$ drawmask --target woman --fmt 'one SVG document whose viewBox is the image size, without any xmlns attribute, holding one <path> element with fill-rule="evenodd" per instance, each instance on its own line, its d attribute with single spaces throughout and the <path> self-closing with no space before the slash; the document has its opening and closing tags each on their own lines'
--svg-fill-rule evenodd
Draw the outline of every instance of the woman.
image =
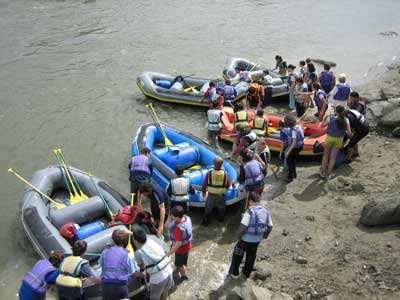
<svg viewBox="0 0 400 300">
<path fill-rule="evenodd" d="M 345 115 L 345 110 L 343 106 L 339 105 L 336 108 L 336 116 L 330 117 L 328 122 L 328 117 L 325 117 L 324 121 L 321 123 L 321 127 L 328 125 L 327 134 L 321 168 L 320 172 L 320 176 L 323 178 L 331 179 L 334 175 L 332 171 L 334 167 L 337 153 L 338 150 L 342 148 L 343 143 L 343 139 L 346 133 L 349 138 L 351 137 L 351 130 L 349 122 Z"/>
<path fill-rule="evenodd" d="M 303 130 L 301 126 L 297 125 L 296 119 L 291 115 L 286 115 L 284 119 L 284 123 L 288 130 L 288 146 L 286 154 L 286 160 L 288 168 L 288 174 L 286 180 L 287 182 L 291 182 L 295 178 L 297 178 L 296 165 L 295 161 L 298 155 L 302 151 L 304 144 L 304 135 Z"/>
</svg>

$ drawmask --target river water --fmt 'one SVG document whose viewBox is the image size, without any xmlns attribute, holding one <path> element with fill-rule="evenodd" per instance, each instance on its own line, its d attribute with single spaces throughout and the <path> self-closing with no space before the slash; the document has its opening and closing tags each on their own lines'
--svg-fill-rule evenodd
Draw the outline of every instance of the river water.
<svg viewBox="0 0 400 300">
<path fill-rule="evenodd" d="M 0 197 L 1 201 L 0 236 L 0 299 L 14 299 L 22 276 L 37 258 L 20 225 L 18 205 L 24 185 L 5 171 L 11 167 L 28 177 L 36 170 L 57 162 L 50 151 L 61 146 L 69 163 L 105 179 L 118 190 L 128 195 L 127 164 L 130 155 L 130 144 L 138 125 L 151 120 L 144 106 L 146 101 L 135 84 L 135 78 L 141 70 L 150 70 L 213 77 L 219 76 L 227 57 L 242 56 L 269 66 L 273 66 L 273 57 L 279 53 L 291 64 L 307 57 L 323 58 L 337 62 L 336 72 L 345 72 L 352 83 L 360 83 L 382 67 L 375 67 L 397 61 L 400 38 L 383 36 L 378 33 L 390 30 L 400 32 L 399 18 L 400 2 L 396 0 L 313 1 L 237 0 L 172 1 L 110 0 L 63 1 L 45 0 L 0 0 L 0 167 Z M 231 242 L 232 234 L 226 234 L 236 228 L 237 218 L 232 219 L 222 227 L 214 225 L 206 232 L 197 229 L 194 253 L 200 256 L 190 262 L 200 277 L 198 285 L 216 284 L 223 277 L 216 270 L 226 267 L 230 253 L 230 248 L 223 248 L 227 241 Z M 205 137 L 204 116 L 201 109 L 155 103 L 161 119 Z M 201 264 L 211 256 L 220 259 L 221 264 L 207 274 L 202 271 Z"/>
</svg>

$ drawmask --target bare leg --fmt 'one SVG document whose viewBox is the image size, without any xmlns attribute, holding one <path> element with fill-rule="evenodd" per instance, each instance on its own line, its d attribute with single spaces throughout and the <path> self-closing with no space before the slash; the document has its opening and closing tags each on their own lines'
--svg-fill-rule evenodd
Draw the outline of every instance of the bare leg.
<svg viewBox="0 0 400 300">
<path fill-rule="evenodd" d="M 178 270 L 179 274 L 182 276 L 187 276 L 187 269 L 185 265 L 183 265 L 179 267 Z"/>
<path fill-rule="evenodd" d="M 167 300 L 168 296 L 168 289 L 165 289 L 161 295 L 161 296 L 160 300 Z"/>
<path fill-rule="evenodd" d="M 329 147 L 325 146 L 324 151 L 322 162 L 321 169 L 323 174 L 326 175 L 327 171 L 328 162 L 329 158 L 329 153 L 331 149 L 331 147 Z"/>
<path fill-rule="evenodd" d="M 329 163 L 328 174 L 326 175 L 330 175 L 332 173 L 335 163 L 338 150 L 334 147 L 333 146 L 330 159 Z"/>
</svg>

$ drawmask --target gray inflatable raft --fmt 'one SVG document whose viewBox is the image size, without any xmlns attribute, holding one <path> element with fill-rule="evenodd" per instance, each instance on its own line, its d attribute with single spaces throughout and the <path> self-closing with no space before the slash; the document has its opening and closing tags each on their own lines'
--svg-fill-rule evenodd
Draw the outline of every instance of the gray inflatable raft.
<svg viewBox="0 0 400 300">
<path fill-rule="evenodd" d="M 87 253 L 100 254 L 112 241 L 111 235 L 115 229 L 122 229 L 124 225 L 107 228 L 107 224 L 111 219 L 103 201 L 99 196 L 88 174 L 80 170 L 70 167 L 71 172 L 74 176 L 82 190 L 89 198 L 70 206 L 68 194 L 59 166 L 51 166 L 33 173 L 31 183 L 44 193 L 50 196 L 57 202 L 64 203 L 66 207 L 59 209 L 40 196 L 37 192 L 30 188 L 25 189 L 23 197 L 20 204 L 23 229 L 40 257 L 44 258 L 48 257 L 52 250 L 61 250 L 67 253 L 71 253 L 71 245 L 60 235 L 59 230 L 65 223 L 72 222 L 82 225 L 97 221 L 103 222 L 106 229 L 89 236 L 84 239 L 87 243 Z M 125 198 L 106 183 L 97 178 L 92 176 L 93 181 L 106 201 L 110 209 L 114 214 L 124 206 L 129 204 Z M 86 280 L 84 284 L 84 290 L 87 299 L 101 299 L 101 287 Z M 145 286 L 138 279 L 131 277 L 129 283 L 129 296 L 135 295 L 145 290 Z M 83 257 L 89 261 L 97 276 L 101 275 L 101 268 L 98 263 L 99 255 L 87 255 Z M 148 237 L 158 240 L 161 245 L 164 243 L 153 236 Z"/>
<path fill-rule="evenodd" d="M 227 60 L 227 61 L 223 70 L 223 77 L 231 79 L 232 81 L 239 80 L 239 76 L 236 71 L 236 68 L 241 71 L 247 72 L 246 76 L 250 80 L 259 80 L 262 76 L 263 70 L 267 68 L 257 64 L 251 61 L 244 58 L 231 58 Z M 288 94 L 287 77 L 282 77 L 276 72 L 269 70 L 269 73 L 273 79 L 272 84 L 272 96 L 276 97 Z"/>
<path fill-rule="evenodd" d="M 137 79 L 137 85 L 145 96 L 161 101 L 208 107 L 209 103 L 202 102 L 203 96 L 211 81 L 215 82 L 217 86 L 224 86 L 224 80 L 216 80 L 197 78 L 190 76 L 185 77 L 183 76 L 175 76 L 161 73 L 151 72 L 142 72 Z M 248 83 L 244 82 L 238 82 L 233 85 L 238 95 L 231 101 L 234 102 L 243 98 L 248 87 Z"/>
</svg>

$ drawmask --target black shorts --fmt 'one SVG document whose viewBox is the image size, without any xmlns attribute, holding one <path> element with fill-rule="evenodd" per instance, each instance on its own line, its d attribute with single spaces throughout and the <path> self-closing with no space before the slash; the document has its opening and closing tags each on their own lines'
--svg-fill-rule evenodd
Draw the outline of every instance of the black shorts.
<svg viewBox="0 0 400 300">
<path fill-rule="evenodd" d="M 187 266 L 188 259 L 189 253 L 189 252 L 185 254 L 181 254 L 175 253 L 175 265 L 176 267 Z"/>
</svg>

